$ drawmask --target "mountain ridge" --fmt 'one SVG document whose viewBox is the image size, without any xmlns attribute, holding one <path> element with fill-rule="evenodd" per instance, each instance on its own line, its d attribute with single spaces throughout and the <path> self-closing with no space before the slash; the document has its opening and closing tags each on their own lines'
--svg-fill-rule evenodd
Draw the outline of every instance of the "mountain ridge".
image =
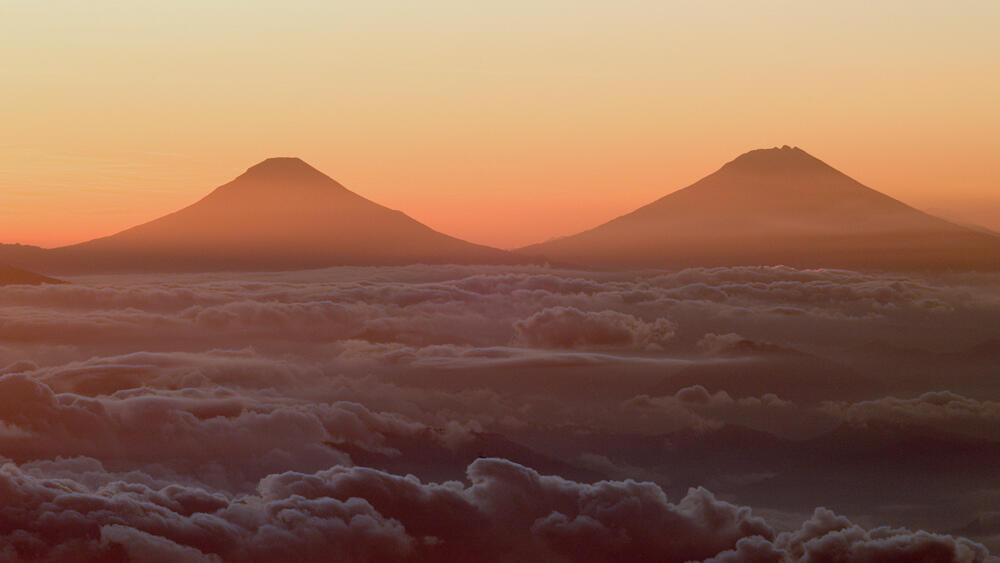
<svg viewBox="0 0 1000 563">
<path fill-rule="evenodd" d="M 17 268 L 6 264 L 0 264 L 0 286 L 9 285 L 30 285 L 53 284 L 63 284 L 67 282 L 53 278 Z"/>
<path fill-rule="evenodd" d="M 53 249 L 8 246 L 0 249 L 0 260 L 10 256 L 19 265 L 53 273 L 92 273 L 303 269 L 345 265 L 396 265 L 421 263 L 496 264 L 530 263 L 531 259 L 443 234 L 396 210 L 384 207 L 355 193 L 296 157 L 279 157 L 263 160 L 192 204 L 158 218 L 105 237 Z"/>
<path fill-rule="evenodd" d="M 631 212 L 574 235 L 525 247 L 517 251 L 559 261 L 595 267 L 673 267 L 778 264 L 800 267 L 840 267 L 864 269 L 1000 269 L 1000 238 L 977 232 L 930 215 L 864 185 L 799 148 L 785 147 L 747 151 L 696 183 L 670 193 Z"/>
<path fill-rule="evenodd" d="M 606 268 L 765 265 L 890 270 L 1000 270 L 1000 236 L 969 229 L 914 208 L 857 181 L 800 148 L 787 146 L 747 151 L 695 183 L 588 230 L 509 251 L 471 243 L 439 232 L 396 210 L 384 207 L 355 193 L 297 157 L 271 157 L 260 162 L 186 207 L 111 235 L 54 249 L 0 244 L 0 262 L 48 274 L 305 269 L 343 265 L 464 264 L 508 264 L 547 263 L 579 267 Z"/>
</svg>

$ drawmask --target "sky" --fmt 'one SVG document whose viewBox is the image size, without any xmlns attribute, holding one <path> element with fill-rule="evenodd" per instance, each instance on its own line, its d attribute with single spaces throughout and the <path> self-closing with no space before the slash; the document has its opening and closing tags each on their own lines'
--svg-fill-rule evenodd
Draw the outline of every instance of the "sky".
<svg viewBox="0 0 1000 563">
<path fill-rule="evenodd" d="M 106 235 L 188 205 L 266 157 L 297 155 L 358 193 L 460 238 L 501 247 L 517 247 L 589 228 L 698 180 L 746 150 L 786 144 L 798 146 L 866 184 L 921 208 L 1000 230 L 1000 168 L 994 165 L 1000 143 L 1000 5 L 995 2 L 587 1 L 427 2 L 224 2 L 184 0 L 155 2 L 4 0 L 0 13 L 0 241 L 56 246 Z"/>
</svg>

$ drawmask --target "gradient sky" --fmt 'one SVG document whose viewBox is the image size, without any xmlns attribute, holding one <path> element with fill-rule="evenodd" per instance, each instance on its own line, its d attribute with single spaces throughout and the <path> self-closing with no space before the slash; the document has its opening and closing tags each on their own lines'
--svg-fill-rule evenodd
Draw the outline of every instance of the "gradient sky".
<svg viewBox="0 0 1000 563">
<path fill-rule="evenodd" d="M 917 206 L 1000 229 L 1000 2 L 587 1 L 220 2 L 187 0 L 156 2 L 4 0 L 0 13 L 0 242 L 58 245 L 105 235 L 184 206 L 268 156 L 299 156 L 360 194 L 456 236 L 502 247 L 517 246 L 586 229 L 693 182 L 742 152 L 762 146 L 797 145 L 864 183 Z"/>
</svg>

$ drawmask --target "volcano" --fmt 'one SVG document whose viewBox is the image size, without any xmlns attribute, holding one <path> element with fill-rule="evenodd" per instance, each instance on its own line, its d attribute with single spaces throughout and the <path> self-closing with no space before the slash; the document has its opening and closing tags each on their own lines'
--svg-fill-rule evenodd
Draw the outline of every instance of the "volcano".
<svg viewBox="0 0 1000 563">
<path fill-rule="evenodd" d="M 569 264 L 605 267 L 667 267 L 758 265 L 781 264 L 798 267 L 828 267 L 885 270 L 932 270 L 949 269 L 997 271 L 1000 267 L 1000 237 L 966 228 L 930 215 L 865 186 L 800 149 L 788 146 L 747 152 L 696 183 L 583 233 L 522 248 L 519 252 Z"/>
<path fill-rule="evenodd" d="M 252 167 L 232 181 L 212 191 L 201 200 L 181 210 L 113 235 L 66 247 L 42 249 L 9 245 L 1 255 L 10 262 L 50 273 L 161 272 L 244 270 L 285 270 L 347 265 L 395 265 L 420 263 L 495 264 L 523 263 L 529 261 L 512 253 L 463 241 L 436 231 L 397 211 L 381 206 L 353 192 L 298 158 L 270 158 Z"/>
</svg>

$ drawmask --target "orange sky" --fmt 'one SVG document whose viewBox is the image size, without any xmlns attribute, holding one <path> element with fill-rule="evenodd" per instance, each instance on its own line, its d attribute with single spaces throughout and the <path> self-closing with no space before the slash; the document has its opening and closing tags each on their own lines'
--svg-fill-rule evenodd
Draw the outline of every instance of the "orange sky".
<svg viewBox="0 0 1000 563">
<path fill-rule="evenodd" d="M 0 13 L 0 241 L 58 245 L 108 234 L 187 205 L 267 156 L 299 156 L 360 194 L 456 236 L 505 248 L 586 229 L 693 182 L 747 149 L 795 144 L 868 185 L 915 205 L 1000 229 L 1000 2 L 889 1 L 793 2 L 514 0 L 492 3 L 460 1 L 281 2 L 167 1 L 161 2 L 4 0 Z"/>
</svg>

